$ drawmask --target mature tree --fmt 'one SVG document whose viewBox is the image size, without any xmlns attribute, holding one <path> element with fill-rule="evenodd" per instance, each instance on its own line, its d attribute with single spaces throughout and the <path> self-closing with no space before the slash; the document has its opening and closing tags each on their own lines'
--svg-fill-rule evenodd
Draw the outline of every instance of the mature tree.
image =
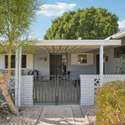
<svg viewBox="0 0 125 125">
<path fill-rule="evenodd" d="M 80 10 L 64 13 L 64 15 L 55 19 L 52 23 L 51 27 L 50 27 L 45 35 L 44 39 L 79 39 L 77 38 L 86 39 L 103 39 L 117 32 L 118 30 L 118 20 L 117 16 L 109 12 L 108 11 L 108 10 L 102 8 L 98 8 L 90 7 L 92 8 L 82 9 L 78 9 Z"/>
<path fill-rule="evenodd" d="M 38 0 L 0 0 L 0 37 L 1 37 L 5 40 L 4 42 L 0 44 L 3 50 L 4 47 L 6 49 L 4 50 L 8 55 L 8 79 L 10 79 L 11 73 L 11 56 L 13 51 L 13 47 L 17 47 L 20 46 L 21 42 L 21 40 L 22 36 L 26 33 L 34 17 L 35 11 L 36 10 L 38 6 L 37 6 L 39 2 Z M 7 80 L 3 77 L 3 78 L 4 79 L 0 78 L 0 86 L 3 94 L 9 106 L 11 111 L 15 113 L 17 113 L 17 111 L 12 102 L 6 89 L 7 89 L 7 85 L 3 85 L 6 84 L 7 84 Z M 5 80 L 5 82 L 2 81 Z"/>
</svg>

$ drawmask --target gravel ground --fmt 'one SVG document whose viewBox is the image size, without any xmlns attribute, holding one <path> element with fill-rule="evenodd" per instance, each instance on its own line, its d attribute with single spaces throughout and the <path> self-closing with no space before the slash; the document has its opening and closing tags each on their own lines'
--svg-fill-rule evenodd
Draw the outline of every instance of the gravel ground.
<svg viewBox="0 0 125 125">
<path fill-rule="evenodd" d="M 78 105 L 66 105 L 52 106 L 48 105 L 50 106 L 36 106 L 28 108 L 22 108 L 20 114 L 20 116 L 17 116 L 9 115 L 5 117 L 0 118 L 0 125 L 95 125 L 95 110 L 94 106 L 88 107 L 82 107 Z"/>
</svg>

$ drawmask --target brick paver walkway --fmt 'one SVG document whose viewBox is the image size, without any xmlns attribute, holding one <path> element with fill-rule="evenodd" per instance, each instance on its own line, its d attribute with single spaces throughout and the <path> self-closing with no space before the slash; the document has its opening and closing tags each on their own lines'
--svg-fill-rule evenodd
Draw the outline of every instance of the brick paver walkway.
<svg viewBox="0 0 125 125">
<path fill-rule="evenodd" d="M 8 118 L 9 119 L 5 121 L 7 122 L 2 123 L 2 121 L 0 121 L 1 122 L 0 125 L 95 125 L 95 108 L 93 107 L 83 107 L 76 105 L 68 105 L 62 106 L 64 105 L 61 105 L 57 106 L 36 106 L 29 108 L 23 108 L 21 111 L 20 116 L 16 117 Z"/>
</svg>

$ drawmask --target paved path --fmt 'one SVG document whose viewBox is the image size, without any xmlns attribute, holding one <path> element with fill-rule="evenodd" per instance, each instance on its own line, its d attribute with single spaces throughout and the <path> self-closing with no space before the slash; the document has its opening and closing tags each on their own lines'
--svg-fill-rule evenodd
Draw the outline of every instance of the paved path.
<svg viewBox="0 0 125 125">
<path fill-rule="evenodd" d="M 22 109 L 19 117 L 13 117 L 5 124 L 0 124 L 1 125 L 94 125 L 95 121 L 95 109 L 92 107 L 81 107 L 77 105 L 68 105 L 62 106 L 58 105 L 60 106 L 35 106 L 31 108 L 26 108 Z"/>
</svg>

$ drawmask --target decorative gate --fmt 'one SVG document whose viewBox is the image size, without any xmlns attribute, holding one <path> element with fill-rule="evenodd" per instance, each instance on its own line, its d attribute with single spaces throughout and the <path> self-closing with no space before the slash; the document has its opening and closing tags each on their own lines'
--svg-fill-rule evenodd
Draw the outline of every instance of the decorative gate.
<svg viewBox="0 0 125 125">
<path fill-rule="evenodd" d="M 72 80 L 66 77 L 62 76 L 52 76 L 51 75 L 50 80 L 36 80 L 34 83 L 34 104 L 79 104 L 80 100 L 80 84 L 79 80 Z"/>
</svg>

